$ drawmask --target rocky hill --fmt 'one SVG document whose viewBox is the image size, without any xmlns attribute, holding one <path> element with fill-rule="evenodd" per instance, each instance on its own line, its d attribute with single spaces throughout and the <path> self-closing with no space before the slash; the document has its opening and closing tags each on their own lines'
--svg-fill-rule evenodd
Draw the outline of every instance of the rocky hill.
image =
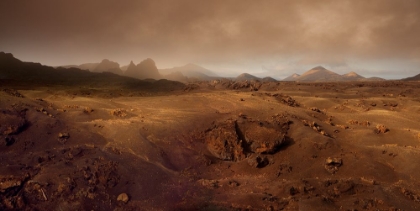
<svg viewBox="0 0 420 211">
<path fill-rule="evenodd" d="M 127 69 L 123 75 L 127 76 L 140 79 L 158 79 L 162 78 L 162 77 L 157 68 L 155 63 L 152 59 L 148 58 L 136 65 L 132 62 L 129 65 Z"/>
</svg>

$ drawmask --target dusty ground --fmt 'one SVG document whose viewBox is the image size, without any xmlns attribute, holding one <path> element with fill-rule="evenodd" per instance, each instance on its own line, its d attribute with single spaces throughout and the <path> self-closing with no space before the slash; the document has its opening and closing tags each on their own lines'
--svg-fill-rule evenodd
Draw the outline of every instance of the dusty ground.
<svg viewBox="0 0 420 211">
<path fill-rule="evenodd" d="M 420 174 L 418 162 L 420 155 L 420 83 L 412 82 L 338 83 L 302 83 L 230 84 L 221 82 L 192 84 L 181 90 L 160 94 L 127 90 L 56 87 L 27 88 L 10 84 L 0 86 L 0 183 L 0 210 L 294 210 L 420 210 Z"/>
</svg>

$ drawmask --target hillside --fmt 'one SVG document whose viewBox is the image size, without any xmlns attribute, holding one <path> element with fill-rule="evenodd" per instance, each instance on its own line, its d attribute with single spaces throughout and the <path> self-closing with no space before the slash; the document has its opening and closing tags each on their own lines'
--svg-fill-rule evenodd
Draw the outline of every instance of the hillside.
<svg viewBox="0 0 420 211">
<path fill-rule="evenodd" d="M 402 80 L 407 81 L 420 81 L 420 74 L 410 77 L 402 79 Z"/>
</svg>

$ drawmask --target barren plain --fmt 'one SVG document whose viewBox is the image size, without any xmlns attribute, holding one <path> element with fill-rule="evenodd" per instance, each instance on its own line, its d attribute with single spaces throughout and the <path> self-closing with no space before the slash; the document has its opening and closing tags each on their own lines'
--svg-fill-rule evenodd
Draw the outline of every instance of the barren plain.
<svg viewBox="0 0 420 211">
<path fill-rule="evenodd" d="M 199 82 L 171 88 L 166 91 L 154 91 L 123 87 L 75 86 L 33 86 L 5 81 L 0 84 L 0 201 L 0 210 L 255 210 L 420 210 L 420 173 L 417 162 L 420 158 L 420 83 L 396 81 L 321 83 L 273 82 L 237 82 L 221 80 L 208 82 Z"/>
</svg>

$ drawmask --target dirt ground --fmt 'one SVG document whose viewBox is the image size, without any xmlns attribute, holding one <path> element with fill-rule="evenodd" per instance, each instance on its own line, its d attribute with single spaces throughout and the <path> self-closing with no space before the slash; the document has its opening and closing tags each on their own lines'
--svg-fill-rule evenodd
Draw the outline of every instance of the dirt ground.
<svg viewBox="0 0 420 211">
<path fill-rule="evenodd" d="M 55 86 L 31 88 L 6 83 L 0 86 L 0 210 L 253 210 L 420 210 L 420 174 L 418 161 L 420 157 L 420 82 L 382 82 L 309 83 L 281 82 L 242 84 L 225 81 L 214 81 L 190 84 L 183 89 L 158 94 L 133 90 Z"/>
</svg>

